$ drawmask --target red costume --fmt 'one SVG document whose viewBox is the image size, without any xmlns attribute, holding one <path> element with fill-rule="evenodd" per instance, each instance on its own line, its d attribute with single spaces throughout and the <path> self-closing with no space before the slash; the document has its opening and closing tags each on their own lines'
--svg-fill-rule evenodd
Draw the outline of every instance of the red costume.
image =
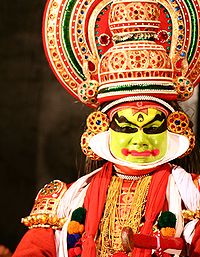
<svg viewBox="0 0 200 257">
<path fill-rule="evenodd" d="M 87 212 L 85 224 L 85 232 L 82 247 L 83 249 L 82 256 L 95 256 L 96 248 L 95 249 L 94 238 L 98 229 L 98 225 L 101 219 L 106 199 L 106 194 L 112 172 L 112 163 L 107 163 L 102 170 L 97 173 L 92 179 L 84 200 L 84 207 L 86 208 Z M 154 172 L 148 193 L 145 218 L 146 221 L 140 231 L 141 235 L 152 235 L 152 228 L 158 215 L 163 208 L 165 208 L 165 200 L 166 202 L 165 194 L 171 169 L 169 165 L 165 165 L 154 171 Z M 55 241 L 55 236 L 53 231 L 51 228 L 32 228 L 23 238 L 14 255 L 15 257 L 20 256 L 56 256 Z M 147 246 L 151 249 L 150 245 L 155 246 L 155 237 L 149 239 L 145 241 L 141 241 L 141 238 L 136 239 L 136 245 L 138 244 L 143 247 Z M 191 249 L 191 256 L 196 256 L 194 251 L 198 251 L 198 244 L 195 243 L 197 240 L 195 235 L 194 237 Z M 177 247 L 177 245 L 181 245 L 181 242 L 173 242 L 167 241 L 163 243 L 163 247 L 167 243 L 167 248 L 170 245 Z M 141 251 L 141 248 L 135 248 L 133 254 L 139 256 Z M 150 256 L 151 251 L 147 249 L 145 255 L 141 255 L 142 256 Z M 41 225 L 38 220 L 38 226 L 40 227 Z M 155 193 L 159 197 L 155 198 Z M 68 255 L 72 257 L 77 255 Z M 35 205 L 38 205 L 37 201 Z"/>
<path fill-rule="evenodd" d="M 199 172 L 195 168 L 191 170 L 184 169 L 171 163 L 191 154 L 195 145 L 195 139 L 188 116 L 181 110 L 177 102 L 186 100 L 192 95 L 194 87 L 199 82 L 200 48 L 200 25 L 199 21 L 200 5 L 198 1 L 194 0 L 192 2 L 171 0 L 157 2 L 153 0 L 114 0 L 111 5 L 110 1 L 88 0 L 71 1 L 67 0 L 49 0 L 46 6 L 43 25 L 43 35 L 45 51 L 50 64 L 59 81 L 71 94 L 90 107 L 98 109 L 87 117 L 87 128 L 81 139 L 81 146 L 84 153 L 93 160 L 104 159 L 108 161 L 103 167 L 84 176 L 72 184 L 68 189 L 64 182 L 54 180 L 40 191 L 37 197 L 31 215 L 21 220 L 30 229 L 22 240 L 13 256 L 18 257 L 35 256 L 80 257 L 122 257 L 129 256 L 140 257 L 181 255 L 181 251 L 189 244 L 190 257 L 200 256 L 199 227 L 200 206 L 199 181 L 198 175 L 192 175 L 186 172 Z"/>
</svg>

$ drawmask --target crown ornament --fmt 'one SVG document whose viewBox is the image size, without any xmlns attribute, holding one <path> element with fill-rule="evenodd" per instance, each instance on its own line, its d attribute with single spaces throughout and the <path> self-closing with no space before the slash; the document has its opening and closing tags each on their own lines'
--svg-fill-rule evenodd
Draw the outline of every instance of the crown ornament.
<svg viewBox="0 0 200 257">
<path fill-rule="evenodd" d="M 160 102 L 166 107 L 171 100 L 185 101 L 189 99 L 200 80 L 200 0 L 112 0 L 81 0 L 77 1 L 67 0 L 48 0 L 46 5 L 43 23 L 43 39 L 45 52 L 50 65 L 57 78 L 64 88 L 77 99 L 88 106 L 103 111 L 91 113 L 93 119 L 89 116 L 87 122 L 87 129 L 81 139 L 81 146 L 84 153 L 92 159 L 98 160 L 98 156 L 93 153 L 89 146 L 89 139 L 101 131 L 107 130 L 109 126 L 109 121 L 104 115 L 103 110 L 118 103 L 135 99 Z M 185 114 L 173 111 L 168 121 L 168 129 L 175 132 L 187 136 L 190 142 L 190 147 L 186 154 L 192 151 L 195 141 L 194 135 L 189 125 L 189 121 L 185 123 L 181 119 Z M 181 127 L 177 122 L 176 114 L 180 117 Z M 180 131 L 183 124 L 187 124 L 187 129 Z M 101 124 L 93 123 L 101 120 Z"/>
<path fill-rule="evenodd" d="M 110 12 L 109 21 L 110 29 L 114 39 L 115 43 L 101 58 L 99 66 L 99 78 L 100 86 L 98 92 L 98 99 L 100 103 L 120 98 L 123 96 L 137 95 L 138 94 L 160 96 L 161 98 L 176 99 L 176 95 L 177 95 L 172 82 L 173 76 L 173 72 L 171 60 L 163 46 L 156 43 L 155 41 L 160 24 L 159 18 L 160 14 L 157 2 L 153 0 L 137 1 L 139 0 L 125 1 L 119 1 L 115 0 L 112 4 Z"/>
<path fill-rule="evenodd" d="M 199 22 L 200 12 L 200 4 L 198 0 L 191 1 L 187 0 L 162 0 L 158 2 L 154 0 L 144 0 L 140 1 L 134 0 L 113 1 L 85 0 L 76 1 L 68 0 L 48 0 L 46 5 L 43 23 L 43 39 L 46 55 L 51 67 L 59 81 L 74 97 L 88 106 L 94 108 L 103 102 L 129 95 L 148 94 L 167 100 L 177 99 L 181 101 L 187 100 L 192 94 L 194 87 L 200 82 L 200 26 Z M 181 77 L 185 82 L 180 82 Z"/>
</svg>

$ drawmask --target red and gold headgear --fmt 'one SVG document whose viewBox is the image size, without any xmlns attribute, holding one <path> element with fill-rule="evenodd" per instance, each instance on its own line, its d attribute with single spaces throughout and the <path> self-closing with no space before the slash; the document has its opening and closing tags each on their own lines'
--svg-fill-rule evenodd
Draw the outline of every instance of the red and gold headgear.
<svg viewBox="0 0 200 257">
<path fill-rule="evenodd" d="M 192 95 L 194 87 L 200 82 L 200 4 L 198 0 L 161 0 L 157 1 L 153 0 L 116 0 L 112 1 L 106 0 L 47 0 L 43 24 L 43 38 L 46 55 L 51 67 L 59 81 L 73 96 L 88 106 L 96 108 L 100 106 L 101 112 L 91 114 L 88 118 L 87 125 L 92 121 L 94 130 L 88 130 L 86 135 L 82 139 L 82 144 L 96 133 L 108 129 L 108 119 L 105 113 L 119 104 L 132 101 L 152 101 L 162 105 L 171 112 L 168 118 L 168 128 L 175 133 L 187 133 L 192 143 L 195 139 L 189 127 L 189 120 L 183 112 L 176 112 L 169 102 L 178 100 L 182 101 L 186 100 Z M 100 130 L 98 124 L 104 124 Z M 184 130 L 182 125 L 187 123 Z"/>
</svg>

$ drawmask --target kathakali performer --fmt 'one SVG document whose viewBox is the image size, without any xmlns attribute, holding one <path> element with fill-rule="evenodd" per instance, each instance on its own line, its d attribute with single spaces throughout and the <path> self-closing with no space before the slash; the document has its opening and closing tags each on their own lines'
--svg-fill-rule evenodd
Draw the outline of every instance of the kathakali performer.
<svg viewBox="0 0 200 257">
<path fill-rule="evenodd" d="M 56 179 L 39 191 L 30 215 L 21 221 L 30 229 L 22 239 L 12 257 L 76 257 L 113 257 L 186 256 L 195 257 L 200 256 L 200 195 L 199 190 L 200 182 L 198 162 L 199 154 L 195 145 L 195 137 L 192 130 L 192 123 L 187 115 L 177 103 L 189 99 L 200 78 L 200 0 L 112 0 L 47 0 L 43 24 L 43 38 L 46 55 L 53 71 L 62 85 L 76 98 L 88 106 L 95 109 L 88 117 L 86 123 L 87 127 L 81 138 L 81 147 L 87 158 L 92 160 L 90 166 L 95 163 L 99 167 L 69 185 Z"/>
</svg>

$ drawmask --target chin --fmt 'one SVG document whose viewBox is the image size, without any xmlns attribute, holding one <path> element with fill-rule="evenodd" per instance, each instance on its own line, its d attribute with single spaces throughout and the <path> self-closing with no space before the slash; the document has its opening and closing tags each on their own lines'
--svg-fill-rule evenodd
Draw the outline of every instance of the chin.
<svg viewBox="0 0 200 257">
<path fill-rule="evenodd" d="M 123 161 L 125 161 L 131 163 L 142 165 L 144 165 L 152 163 L 156 161 L 158 161 L 162 158 L 161 155 L 158 159 L 158 157 L 156 158 L 152 158 L 150 159 L 146 157 L 130 158 L 119 158 Z"/>
</svg>

